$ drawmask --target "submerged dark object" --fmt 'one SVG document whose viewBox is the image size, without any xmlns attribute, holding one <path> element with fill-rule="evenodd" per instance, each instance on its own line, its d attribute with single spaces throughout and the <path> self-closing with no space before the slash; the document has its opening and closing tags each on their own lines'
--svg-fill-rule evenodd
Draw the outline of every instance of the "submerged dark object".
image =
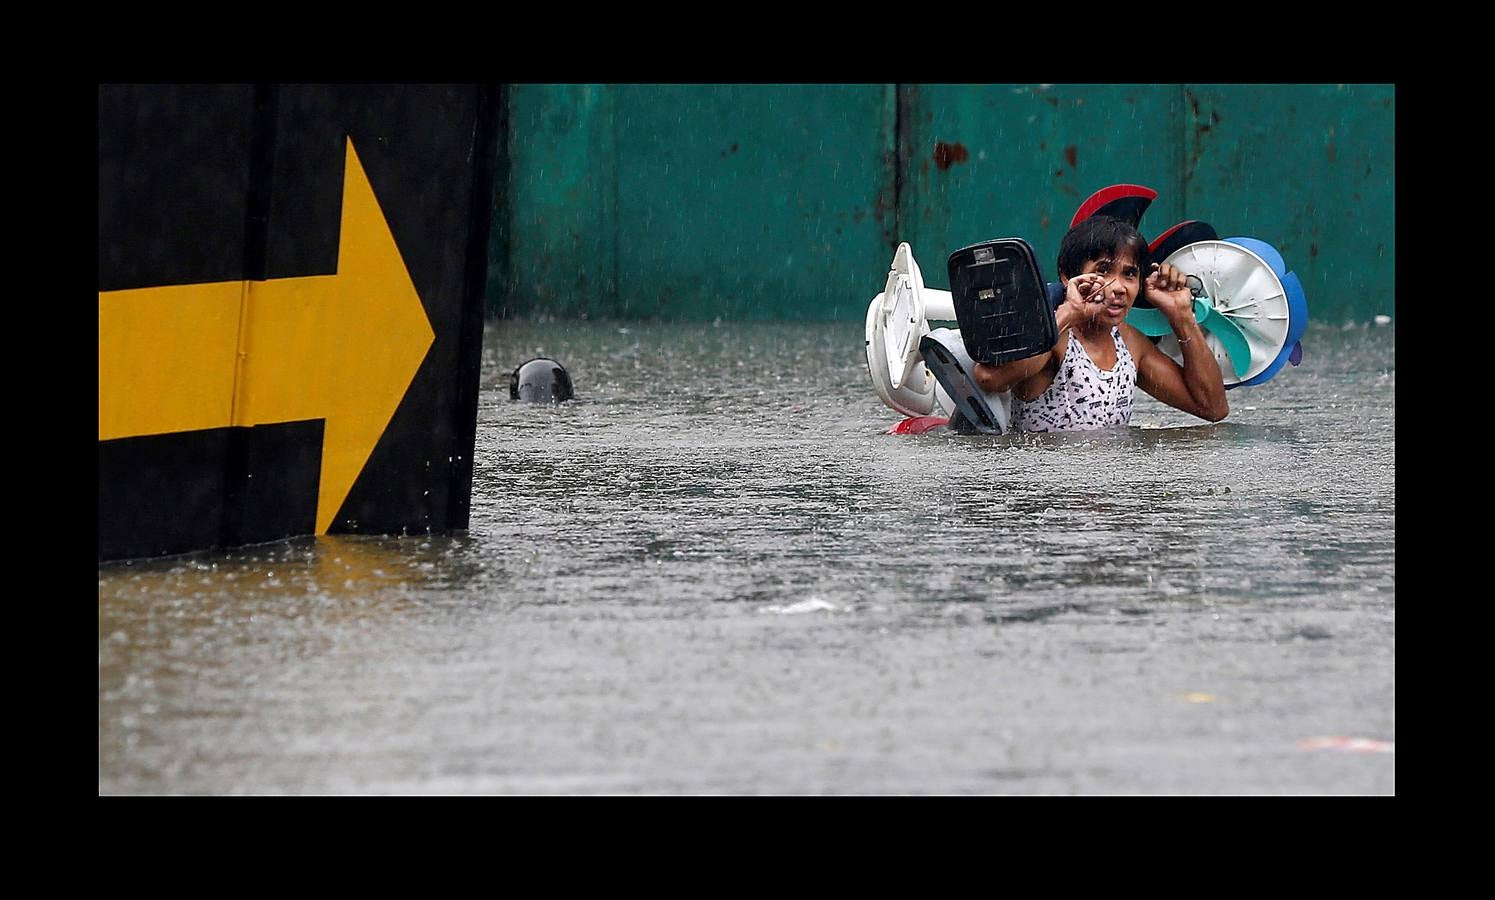
<svg viewBox="0 0 1495 900">
<path fill-rule="evenodd" d="M 553 359 L 541 357 L 530 360 L 517 367 L 510 376 L 510 399 L 544 403 L 559 403 L 572 398 L 574 394 L 573 385 L 569 374 L 559 362 Z"/>
</svg>

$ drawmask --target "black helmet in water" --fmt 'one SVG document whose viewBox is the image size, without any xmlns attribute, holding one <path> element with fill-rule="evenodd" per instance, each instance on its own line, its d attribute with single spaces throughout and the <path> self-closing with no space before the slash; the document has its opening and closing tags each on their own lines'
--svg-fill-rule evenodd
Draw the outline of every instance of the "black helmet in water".
<svg viewBox="0 0 1495 900">
<path fill-rule="evenodd" d="M 547 403 L 557 403 L 573 398 L 573 386 L 570 376 L 561 364 L 555 360 L 543 357 L 530 360 L 517 367 L 511 375 L 510 384 L 511 399 Z"/>
</svg>

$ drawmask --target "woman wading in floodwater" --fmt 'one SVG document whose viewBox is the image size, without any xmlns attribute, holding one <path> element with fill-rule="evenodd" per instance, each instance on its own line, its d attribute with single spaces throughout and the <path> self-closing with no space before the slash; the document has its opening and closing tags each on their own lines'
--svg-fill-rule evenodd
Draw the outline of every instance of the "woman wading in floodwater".
<svg viewBox="0 0 1495 900">
<path fill-rule="evenodd" d="M 1057 265 L 1065 293 L 1063 303 L 1054 311 L 1059 335 L 1053 349 L 1030 358 L 997 365 L 977 363 L 972 374 L 980 388 L 989 392 L 1012 390 L 1012 430 L 1026 432 L 1091 430 L 1129 424 L 1135 387 L 1169 405 L 1212 422 L 1224 419 L 1229 412 L 1221 372 L 1194 316 L 1194 299 L 1183 272 L 1172 265 L 1151 263 L 1146 242 L 1134 227 L 1118 219 L 1094 215 L 1077 224 L 1062 238 Z M 1178 340 L 1184 357 L 1182 366 L 1158 349 L 1146 336 L 1123 320 L 1141 295 L 1165 316 Z"/>
</svg>

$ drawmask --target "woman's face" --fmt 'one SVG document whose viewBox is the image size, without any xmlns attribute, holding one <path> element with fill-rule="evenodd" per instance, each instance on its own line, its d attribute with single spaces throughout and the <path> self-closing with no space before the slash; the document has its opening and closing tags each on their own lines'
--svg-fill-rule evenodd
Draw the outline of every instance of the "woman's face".
<svg viewBox="0 0 1495 900">
<path fill-rule="evenodd" d="M 1114 257 L 1108 256 L 1087 262 L 1081 274 L 1094 273 L 1103 277 L 1106 283 L 1100 298 L 1104 301 L 1102 308 L 1095 318 L 1107 327 L 1116 327 L 1123 321 L 1135 302 L 1141 290 L 1143 276 L 1131 254 L 1124 253 Z"/>
</svg>

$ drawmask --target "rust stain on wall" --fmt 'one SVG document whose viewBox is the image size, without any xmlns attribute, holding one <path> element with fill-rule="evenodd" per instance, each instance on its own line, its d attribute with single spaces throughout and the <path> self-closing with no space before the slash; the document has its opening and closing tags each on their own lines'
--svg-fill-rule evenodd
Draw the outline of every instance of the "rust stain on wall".
<svg viewBox="0 0 1495 900">
<path fill-rule="evenodd" d="M 946 171 L 955 163 L 964 162 L 969 159 L 969 153 L 962 143 L 949 144 L 941 141 L 936 143 L 933 155 L 934 162 L 941 171 Z"/>
<path fill-rule="evenodd" d="M 1187 156 L 1181 178 L 1183 193 L 1187 195 L 1190 182 L 1198 169 L 1204 153 L 1205 138 L 1220 121 L 1218 113 L 1211 111 L 1208 122 L 1201 121 L 1203 117 L 1200 100 L 1192 90 L 1185 89 L 1185 99 L 1192 113 L 1193 133 L 1187 152 Z"/>
<path fill-rule="evenodd" d="M 1065 147 L 1064 154 L 1066 161 L 1071 168 L 1075 168 L 1077 163 L 1077 146 L 1072 144 Z"/>
</svg>

